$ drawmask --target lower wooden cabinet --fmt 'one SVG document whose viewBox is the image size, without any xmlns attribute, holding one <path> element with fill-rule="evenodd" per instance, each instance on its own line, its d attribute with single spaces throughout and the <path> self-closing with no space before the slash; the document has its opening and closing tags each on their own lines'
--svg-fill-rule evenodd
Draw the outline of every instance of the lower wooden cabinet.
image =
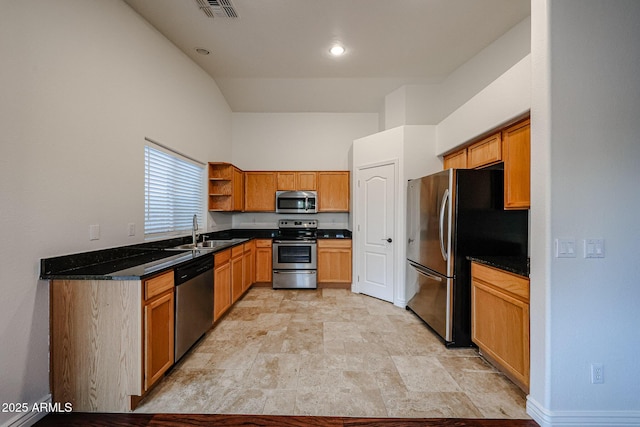
<svg viewBox="0 0 640 427">
<path fill-rule="evenodd" d="M 222 315 L 230 308 L 232 295 L 231 290 L 231 265 L 230 261 L 231 255 L 231 250 L 229 249 L 224 251 L 216 253 L 214 256 L 214 309 L 213 318 L 214 322 L 221 318 Z"/>
<path fill-rule="evenodd" d="M 231 304 L 235 303 L 243 294 L 243 274 L 244 270 L 243 261 L 244 261 L 243 254 L 244 254 L 243 245 L 239 245 L 231 248 L 231 257 L 230 261 L 231 269 Z"/>
<path fill-rule="evenodd" d="M 174 364 L 174 319 L 175 311 L 174 306 L 175 296 L 173 279 L 174 275 L 172 271 L 145 281 L 145 294 L 149 298 L 145 299 L 144 312 L 144 350 L 145 354 L 144 383 L 144 390 L 146 391 L 165 374 L 164 373 Z"/>
<path fill-rule="evenodd" d="M 352 283 L 352 248 L 350 239 L 319 239 L 317 245 L 317 258 L 318 262 L 317 271 L 317 279 L 318 283 Z"/>
<path fill-rule="evenodd" d="M 143 395 L 164 373 L 173 364 L 174 350 L 174 293 L 173 270 L 145 280 L 53 280 L 50 285 L 50 320 L 51 324 L 50 343 L 50 362 L 52 401 L 56 403 L 71 403 L 75 412 L 127 412 L 133 410 Z"/>
<path fill-rule="evenodd" d="M 243 292 L 247 290 L 255 281 L 255 269 L 256 271 L 255 262 L 255 240 L 251 240 L 243 245 L 243 281 L 242 286 Z"/>
<path fill-rule="evenodd" d="M 527 393 L 529 386 L 530 353 L 529 330 L 529 280 L 521 276 L 473 262 L 472 267 L 472 340 L 489 360 L 496 364 L 519 386 Z"/>
<path fill-rule="evenodd" d="M 256 260 L 256 275 L 255 282 L 272 282 L 272 239 L 256 239 L 255 243 L 256 245 L 256 254 L 255 252 Z"/>
</svg>

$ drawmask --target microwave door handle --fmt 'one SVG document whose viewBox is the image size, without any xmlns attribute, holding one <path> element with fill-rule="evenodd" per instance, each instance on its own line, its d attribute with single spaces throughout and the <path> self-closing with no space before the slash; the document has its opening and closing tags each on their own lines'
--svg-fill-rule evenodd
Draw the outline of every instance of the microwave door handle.
<svg viewBox="0 0 640 427">
<path fill-rule="evenodd" d="M 308 197 L 305 196 L 304 210 L 307 211 L 309 210 L 309 206 Z"/>
<path fill-rule="evenodd" d="M 440 208 L 439 223 L 439 232 L 440 248 L 443 259 L 446 261 L 448 260 L 448 255 L 447 251 L 445 247 L 444 237 L 444 221 L 445 211 L 447 203 L 449 196 L 449 191 L 450 190 L 446 189 L 443 195 Z"/>
</svg>

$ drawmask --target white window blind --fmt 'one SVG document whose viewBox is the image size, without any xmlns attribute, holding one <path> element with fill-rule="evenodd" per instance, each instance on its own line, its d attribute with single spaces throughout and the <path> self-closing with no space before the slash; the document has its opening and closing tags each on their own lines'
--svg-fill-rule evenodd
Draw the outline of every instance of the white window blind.
<svg viewBox="0 0 640 427">
<path fill-rule="evenodd" d="M 193 215 L 197 214 L 199 219 L 204 209 L 204 189 L 203 180 L 204 167 L 195 164 L 175 154 L 145 144 L 145 237 L 152 237 L 158 235 L 185 232 L 191 230 L 193 222 Z"/>
</svg>

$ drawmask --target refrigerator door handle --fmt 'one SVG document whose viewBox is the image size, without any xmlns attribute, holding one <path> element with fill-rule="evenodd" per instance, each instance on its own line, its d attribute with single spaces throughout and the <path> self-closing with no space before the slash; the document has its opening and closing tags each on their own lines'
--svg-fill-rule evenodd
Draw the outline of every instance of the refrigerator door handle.
<svg viewBox="0 0 640 427">
<path fill-rule="evenodd" d="M 423 270 L 413 263 L 414 262 L 409 261 L 409 264 L 415 269 L 417 273 L 430 279 L 441 282 L 443 278 L 433 274 L 428 273 Z"/>
<path fill-rule="evenodd" d="M 444 242 L 444 221 L 445 211 L 447 204 L 449 196 L 449 191 L 450 190 L 446 189 L 443 195 L 440 208 L 439 224 L 439 228 L 440 248 L 442 256 L 445 261 L 448 261 L 448 254 Z"/>
</svg>

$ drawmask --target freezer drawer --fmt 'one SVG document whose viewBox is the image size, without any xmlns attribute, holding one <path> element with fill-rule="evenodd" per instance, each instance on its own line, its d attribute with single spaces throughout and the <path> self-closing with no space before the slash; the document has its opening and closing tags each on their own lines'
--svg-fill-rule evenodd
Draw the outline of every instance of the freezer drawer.
<svg viewBox="0 0 640 427">
<path fill-rule="evenodd" d="M 439 335 L 447 342 L 451 342 L 453 338 L 453 279 L 440 276 L 409 263 L 408 274 L 408 279 L 414 281 L 416 292 L 406 306 L 411 310 L 434 330 Z"/>
</svg>

